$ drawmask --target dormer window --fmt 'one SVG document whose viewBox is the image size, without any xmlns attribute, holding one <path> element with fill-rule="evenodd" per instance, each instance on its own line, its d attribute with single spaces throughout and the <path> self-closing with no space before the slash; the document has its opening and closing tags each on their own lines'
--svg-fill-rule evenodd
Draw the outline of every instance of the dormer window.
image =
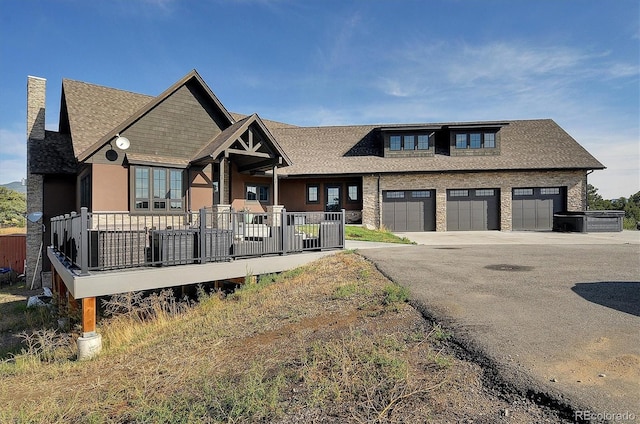
<svg viewBox="0 0 640 424">
<path fill-rule="evenodd" d="M 390 150 L 395 151 L 400 151 L 402 148 L 401 139 L 402 141 L 401 136 L 395 135 L 391 136 L 390 137 Z"/>
<path fill-rule="evenodd" d="M 455 133 L 455 149 L 469 149 L 496 148 L 496 143 L 495 132 L 472 132 L 468 133 Z"/>
<path fill-rule="evenodd" d="M 427 135 L 418 135 L 418 140 L 417 149 L 420 150 L 428 150 L 429 148 L 429 136 Z"/>
<path fill-rule="evenodd" d="M 388 139 L 389 140 L 388 149 L 391 152 L 407 152 L 422 151 L 423 154 L 433 148 L 434 144 L 434 137 L 435 133 L 433 131 L 429 134 L 414 133 L 398 135 L 390 135 Z"/>
<path fill-rule="evenodd" d="M 403 149 L 406 150 L 415 150 L 415 136 L 413 135 L 405 135 L 403 138 Z"/>
<path fill-rule="evenodd" d="M 484 133 L 484 147 L 487 148 L 494 148 L 496 147 L 495 140 L 495 133 Z"/>
</svg>

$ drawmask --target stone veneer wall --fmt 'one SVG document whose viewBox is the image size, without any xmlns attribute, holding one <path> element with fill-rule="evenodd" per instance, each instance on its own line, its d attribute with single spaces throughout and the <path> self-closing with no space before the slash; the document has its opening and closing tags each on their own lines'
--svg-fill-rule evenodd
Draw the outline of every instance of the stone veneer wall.
<svg viewBox="0 0 640 424">
<path fill-rule="evenodd" d="M 363 176 L 363 209 L 362 224 L 370 228 L 379 228 L 382 221 L 381 213 L 382 195 L 382 190 L 436 189 L 436 231 L 446 231 L 446 189 L 496 188 L 500 190 L 500 203 L 501 231 L 508 231 L 512 230 L 512 188 L 527 187 L 567 187 L 567 209 L 576 211 L 586 209 L 586 172 L 582 170 L 574 171 L 502 171 L 451 173 L 440 173 L 388 174 Z"/>
<path fill-rule="evenodd" d="M 27 83 L 27 197 L 27 214 L 34 212 L 43 212 L 43 175 L 29 174 L 30 158 L 31 153 L 30 148 L 32 141 L 40 141 L 45 139 L 45 101 L 46 79 L 29 76 Z M 26 264 L 25 275 L 28 286 L 34 280 L 34 287 L 42 287 L 41 275 L 42 265 L 42 257 L 38 262 L 38 258 L 41 253 L 41 245 L 43 241 L 43 224 L 47 224 L 43 221 L 36 223 L 27 222 L 26 253 Z"/>
</svg>

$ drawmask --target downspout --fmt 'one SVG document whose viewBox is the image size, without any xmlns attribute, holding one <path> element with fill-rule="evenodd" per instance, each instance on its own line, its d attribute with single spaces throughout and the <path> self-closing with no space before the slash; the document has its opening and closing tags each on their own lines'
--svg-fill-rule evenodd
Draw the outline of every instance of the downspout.
<svg viewBox="0 0 640 424">
<path fill-rule="evenodd" d="M 378 228 L 382 228 L 382 218 L 381 191 L 381 185 L 380 180 L 381 176 L 378 172 L 377 177 L 377 199 L 378 221 Z"/>
<path fill-rule="evenodd" d="M 588 193 L 588 177 L 592 172 L 593 174 L 594 170 L 588 170 L 586 174 L 585 175 L 585 210 L 589 210 Z"/>
</svg>

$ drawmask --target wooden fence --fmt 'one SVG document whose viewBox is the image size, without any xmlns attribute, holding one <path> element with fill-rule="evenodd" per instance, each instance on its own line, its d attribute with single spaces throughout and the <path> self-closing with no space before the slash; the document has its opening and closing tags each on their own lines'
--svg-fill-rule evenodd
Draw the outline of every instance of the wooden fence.
<svg viewBox="0 0 640 424">
<path fill-rule="evenodd" d="M 26 235 L 22 234 L 14 234 L 10 235 L 0 235 L 0 268 L 10 268 L 19 274 L 24 273 L 24 264 L 26 257 Z"/>
</svg>

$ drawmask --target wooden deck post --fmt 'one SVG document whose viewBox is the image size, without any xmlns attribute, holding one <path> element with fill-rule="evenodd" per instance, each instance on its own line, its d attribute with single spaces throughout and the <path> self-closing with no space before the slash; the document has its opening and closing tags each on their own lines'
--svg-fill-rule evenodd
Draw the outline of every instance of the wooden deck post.
<svg viewBox="0 0 640 424">
<path fill-rule="evenodd" d="M 81 299 L 82 305 L 82 336 L 78 338 L 77 344 L 78 346 L 78 360 L 86 360 L 91 359 L 99 354 L 102 348 L 102 338 L 100 334 L 96 333 L 96 297 L 89 297 Z"/>
<path fill-rule="evenodd" d="M 54 269 L 53 285 L 56 291 L 54 295 L 58 304 L 58 311 L 64 311 L 67 305 L 68 299 L 68 291 L 66 286 L 59 274 L 55 273 Z"/>
<path fill-rule="evenodd" d="M 59 283 L 59 277 L 55 267 L 51 267 L 52 271 L 52 292 L 55 298 L 56 296 L 57 298 L 59 291 L 58 285 Z"/>
<path fill-rule="evenodd" d="M 88 298 L 82 298 L 82 329 L 84 337 L 87 337 L 90 333 L 95 333 L 96 329 L 96 297 L 90 297 Z"/>
<path fill-rule="evenodd" d="M 78 311 L 79 307 L 78 302 L 69 292 L 68 297 L 68 308 L 69 312 L 72 316 L 74 314 Z"/>
</svg>

